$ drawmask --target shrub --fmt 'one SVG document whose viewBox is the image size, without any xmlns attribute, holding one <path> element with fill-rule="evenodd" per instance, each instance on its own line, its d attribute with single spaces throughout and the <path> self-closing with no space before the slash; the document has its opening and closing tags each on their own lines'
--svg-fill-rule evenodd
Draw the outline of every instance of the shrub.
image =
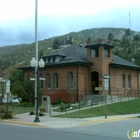
<svg viewBox="0 0 140 140">
<path fill-rule="evenodd" d="M 32 107 L 33 106 L 32 103 L 24 102 L 23 103 L 22 102 L 20 106 L 25 107 Z"/>
<path fill-rule="evenodd" d="M 61 100 L 59 96 L 54 104 L 60 104 L 61 102 Z"/>
<path fill-rule="evenodd" d="M 0 114 L 6 111 L 6 108 L 4 106 L 0 106 Z"/>
<path fill-rule="evenodd" d="M 67 104 L 67 108 L 70 108 L 71 106 L 71 104 Z"/>
<path fill-rule="evenodd" d="M 65 109 L 65 103 L 63 102 L 61 102 L 59 109 L 62 111 Z"/>
<path fill-rule="evenodd" d="M 5 109 L 6 108 L 1 106 L 0 109 L 0 118 L 2 119 L 9 118 L 13 118 L 13 112 L 11 111 L 6 112 L 8 111 Z"/>
<path fill-rule="evenodd" d="M 30 111 L 30 115 L 34 115 L 34 111 Z"/>
</svg>

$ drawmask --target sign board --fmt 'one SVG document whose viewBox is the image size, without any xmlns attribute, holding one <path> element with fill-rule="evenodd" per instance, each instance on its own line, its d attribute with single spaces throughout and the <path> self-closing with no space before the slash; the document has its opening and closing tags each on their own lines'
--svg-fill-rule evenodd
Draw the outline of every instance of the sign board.
<svg viewBox="0 0 140 140">
<path fill-rule="evenodd" d="M 111 78 L 108 76 L 110 75 L 105 74 L 104 75 L 103 73 L 102 78 L 107 79 Z"/>
<path fill-rule="evenodd" d="M 31 81 L 35 81 L 35 78 L 30 78 Z"/>
<path fill-rule="evenodd" d="M 104 79 L 104 90 L 108 90 L 109 84 L 109 80 L 108 79 Z"/>
<path fill-rule="evenodd" d="M 45 80 L 45 78 L 40 77 L 39 80 Z"/>
<path fill-rule="evenodd" d="M 10 93 L 10 87 L 7 87 L 6 85 L 6 93 Z"/>
<path fill-rule="evenodd" d="M 10 80 L 6 80 L 6 93 L 10 93 Z"/>
<path fill-rule="evenodd" d="M 103 88 L 101 87 L 95 87 L 95 91 L 103 90 Z"/>
</svg>

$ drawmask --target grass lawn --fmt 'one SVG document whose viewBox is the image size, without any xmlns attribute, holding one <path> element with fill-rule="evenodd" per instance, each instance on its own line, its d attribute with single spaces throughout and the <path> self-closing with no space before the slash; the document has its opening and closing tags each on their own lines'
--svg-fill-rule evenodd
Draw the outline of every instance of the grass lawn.
<svg viewBox="0 0 140 140">
<path fill-rule="evenodd" d="M 127 114 L 140 113 L 140 98 L 136 99 L 128 101 L 116 103 L 107 105 L 107 109 L 108 111 L 107 115 L 118 115 Z M 59 115 L 56 117 L 72 118 L 84 118 L 88 117 L 103 116 L 105 115 L 104 106 L 100 106 L 102 107 L 90 108 L 92 109 L 81 110 L 76 112 L 64 114 L 63 115 Z"/>
<path fill-rule="evenodd" d="M 9 104 L 9 109 L 11 112 L 12 110 L 14 114 L 17 114 L 28 113 L 32 111 L 35 111 L 35 107 L 34 106 L 30 107 L 13 107 L 10 105 Z M 51 106 L 55 107 L 58 107 L 60 105 L 57 104 L 55 104 Z M 39 105 L 38 109 L 40 109 L 41 105 Z M 6 103 L 4 106 L 6 107 Z"/>
</svg>

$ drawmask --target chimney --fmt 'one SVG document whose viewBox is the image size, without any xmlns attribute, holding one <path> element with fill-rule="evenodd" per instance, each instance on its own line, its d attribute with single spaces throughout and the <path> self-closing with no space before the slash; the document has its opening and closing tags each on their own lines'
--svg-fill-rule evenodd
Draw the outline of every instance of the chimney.
<svg viewBox="0 0 140 140">
<path fill-rule="evenodd" d="M 112 45 L 112 41 L 108 40 L 107 43 L 110 45 Z"/>
<path fill-rule="evenodd" d="M 99 39 L 99 43 L 104 44 L 104 40 L 103 39 Z"/>
</svg>

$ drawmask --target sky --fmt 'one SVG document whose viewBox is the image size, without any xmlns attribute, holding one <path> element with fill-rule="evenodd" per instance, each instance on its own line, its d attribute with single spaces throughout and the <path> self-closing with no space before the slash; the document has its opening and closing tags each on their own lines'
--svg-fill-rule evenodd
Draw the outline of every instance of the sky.
<svg viewBox="0 0 140 140">
<path fill-rule="evenodd" d="M 70 32 L 77 32 L 85 29 L 96 28 L 106 27 L 123 28 L 130 28 L 129 19 L 129 11 L 130 13 L 131 25 L 131 29 L 135 31 L 140 31 L 140 0 L 68 0 L 38 0 L 38 39 L 43 40 L 52 37 L 66 34 Z M 35 38 L 35 4 L 36 0 L 0 0 L 0 47 L 3 46 L 20 44 L 25 43 L 30 43 L 34 42 Z"/>
</svg>

